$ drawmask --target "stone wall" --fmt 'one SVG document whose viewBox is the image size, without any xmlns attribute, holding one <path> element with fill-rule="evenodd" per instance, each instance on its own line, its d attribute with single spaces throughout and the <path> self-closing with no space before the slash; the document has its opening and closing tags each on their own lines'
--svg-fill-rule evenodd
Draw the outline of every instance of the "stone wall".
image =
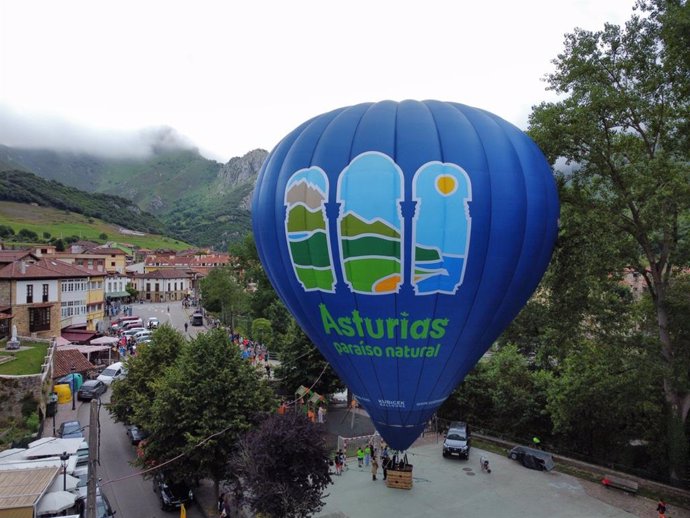
<svg viewBox="0 0 690 518">
<path fill-rule="evenodd" d="M 0 375 L 0 431 L 10 419 L 22 419 L 22 401 L 26 398 L 32 398 L 38 406 L 40 417 L 44 417 L 49 394 L 52 392 L 52 377 L 53 357 L 55 346 L 49 348 L 40 374 L 15 376 L 11 375 Z M 20 341 L 28 339 L 20 337 Z M 33 338 L 32 341 L 40 341 Z"/>
</svg>

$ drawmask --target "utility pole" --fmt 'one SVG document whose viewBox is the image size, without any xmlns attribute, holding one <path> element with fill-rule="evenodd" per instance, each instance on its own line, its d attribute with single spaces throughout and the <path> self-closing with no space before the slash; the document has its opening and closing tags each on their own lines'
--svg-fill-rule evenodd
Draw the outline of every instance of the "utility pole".
<svg viewBox="0 0 690 518">
<path fill-rule="evenodd" d="M 92 399 L 90 405 L 89 442 L 89 452 L 87 494 L 86 518 L 96 518 L 96 496 L 97 474 L 97 463 L 99 450 L 98 439 L 98 407 L 100 400 Z"/>
</svg>

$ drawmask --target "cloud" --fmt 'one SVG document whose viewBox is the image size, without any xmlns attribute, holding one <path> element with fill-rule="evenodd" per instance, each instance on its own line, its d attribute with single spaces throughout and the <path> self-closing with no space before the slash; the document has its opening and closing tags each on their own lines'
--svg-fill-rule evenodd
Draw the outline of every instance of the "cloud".
<svg viewBox="0 0 690 518">
<path fill-rule="evenodd" d="M 127 131 L 112 129 L 97 129 L 79 125 L 56 116 L 21 113 L 0 104 L 0 144 L 11 147 L 55 150 L 86 153 L 108 157 L 143 157 L 149 155 L 155 151 L 169 149 L 197 149 L 190 139 L 178 133 L 175 129 L 165 126 L 144 128 L 134 131 Z"/>
</svg>

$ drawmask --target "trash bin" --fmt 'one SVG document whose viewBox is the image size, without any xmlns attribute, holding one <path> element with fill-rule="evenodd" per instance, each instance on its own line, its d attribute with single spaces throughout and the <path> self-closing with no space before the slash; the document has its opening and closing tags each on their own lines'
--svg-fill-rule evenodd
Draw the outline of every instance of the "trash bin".
<svg viewBox="0 0 690 518">
<path fill-rule="evenodd" d="M 71 390 L 69 384 L 59 384 L 54 386 L 54 389 L 57 394 L 58 398 L 58 402 L 61 404 L 65 403 L 69 403 L 72 399 L 72 395 Z"/>
</svg>

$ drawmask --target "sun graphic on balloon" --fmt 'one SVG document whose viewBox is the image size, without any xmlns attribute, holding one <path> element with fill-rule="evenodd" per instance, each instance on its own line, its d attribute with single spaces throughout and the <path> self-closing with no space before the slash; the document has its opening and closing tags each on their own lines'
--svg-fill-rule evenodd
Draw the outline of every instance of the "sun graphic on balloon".
<svg viewBox="0 0 690 518">
<path fill-rule="evenodd" d="M 444 196 L 448 196 L 454 193 L 458 187 L 458 183 L 455 177 L 451 175 L 443 174 L 436 177 L 436 189 L 440 194 Z"/>
</svg>

